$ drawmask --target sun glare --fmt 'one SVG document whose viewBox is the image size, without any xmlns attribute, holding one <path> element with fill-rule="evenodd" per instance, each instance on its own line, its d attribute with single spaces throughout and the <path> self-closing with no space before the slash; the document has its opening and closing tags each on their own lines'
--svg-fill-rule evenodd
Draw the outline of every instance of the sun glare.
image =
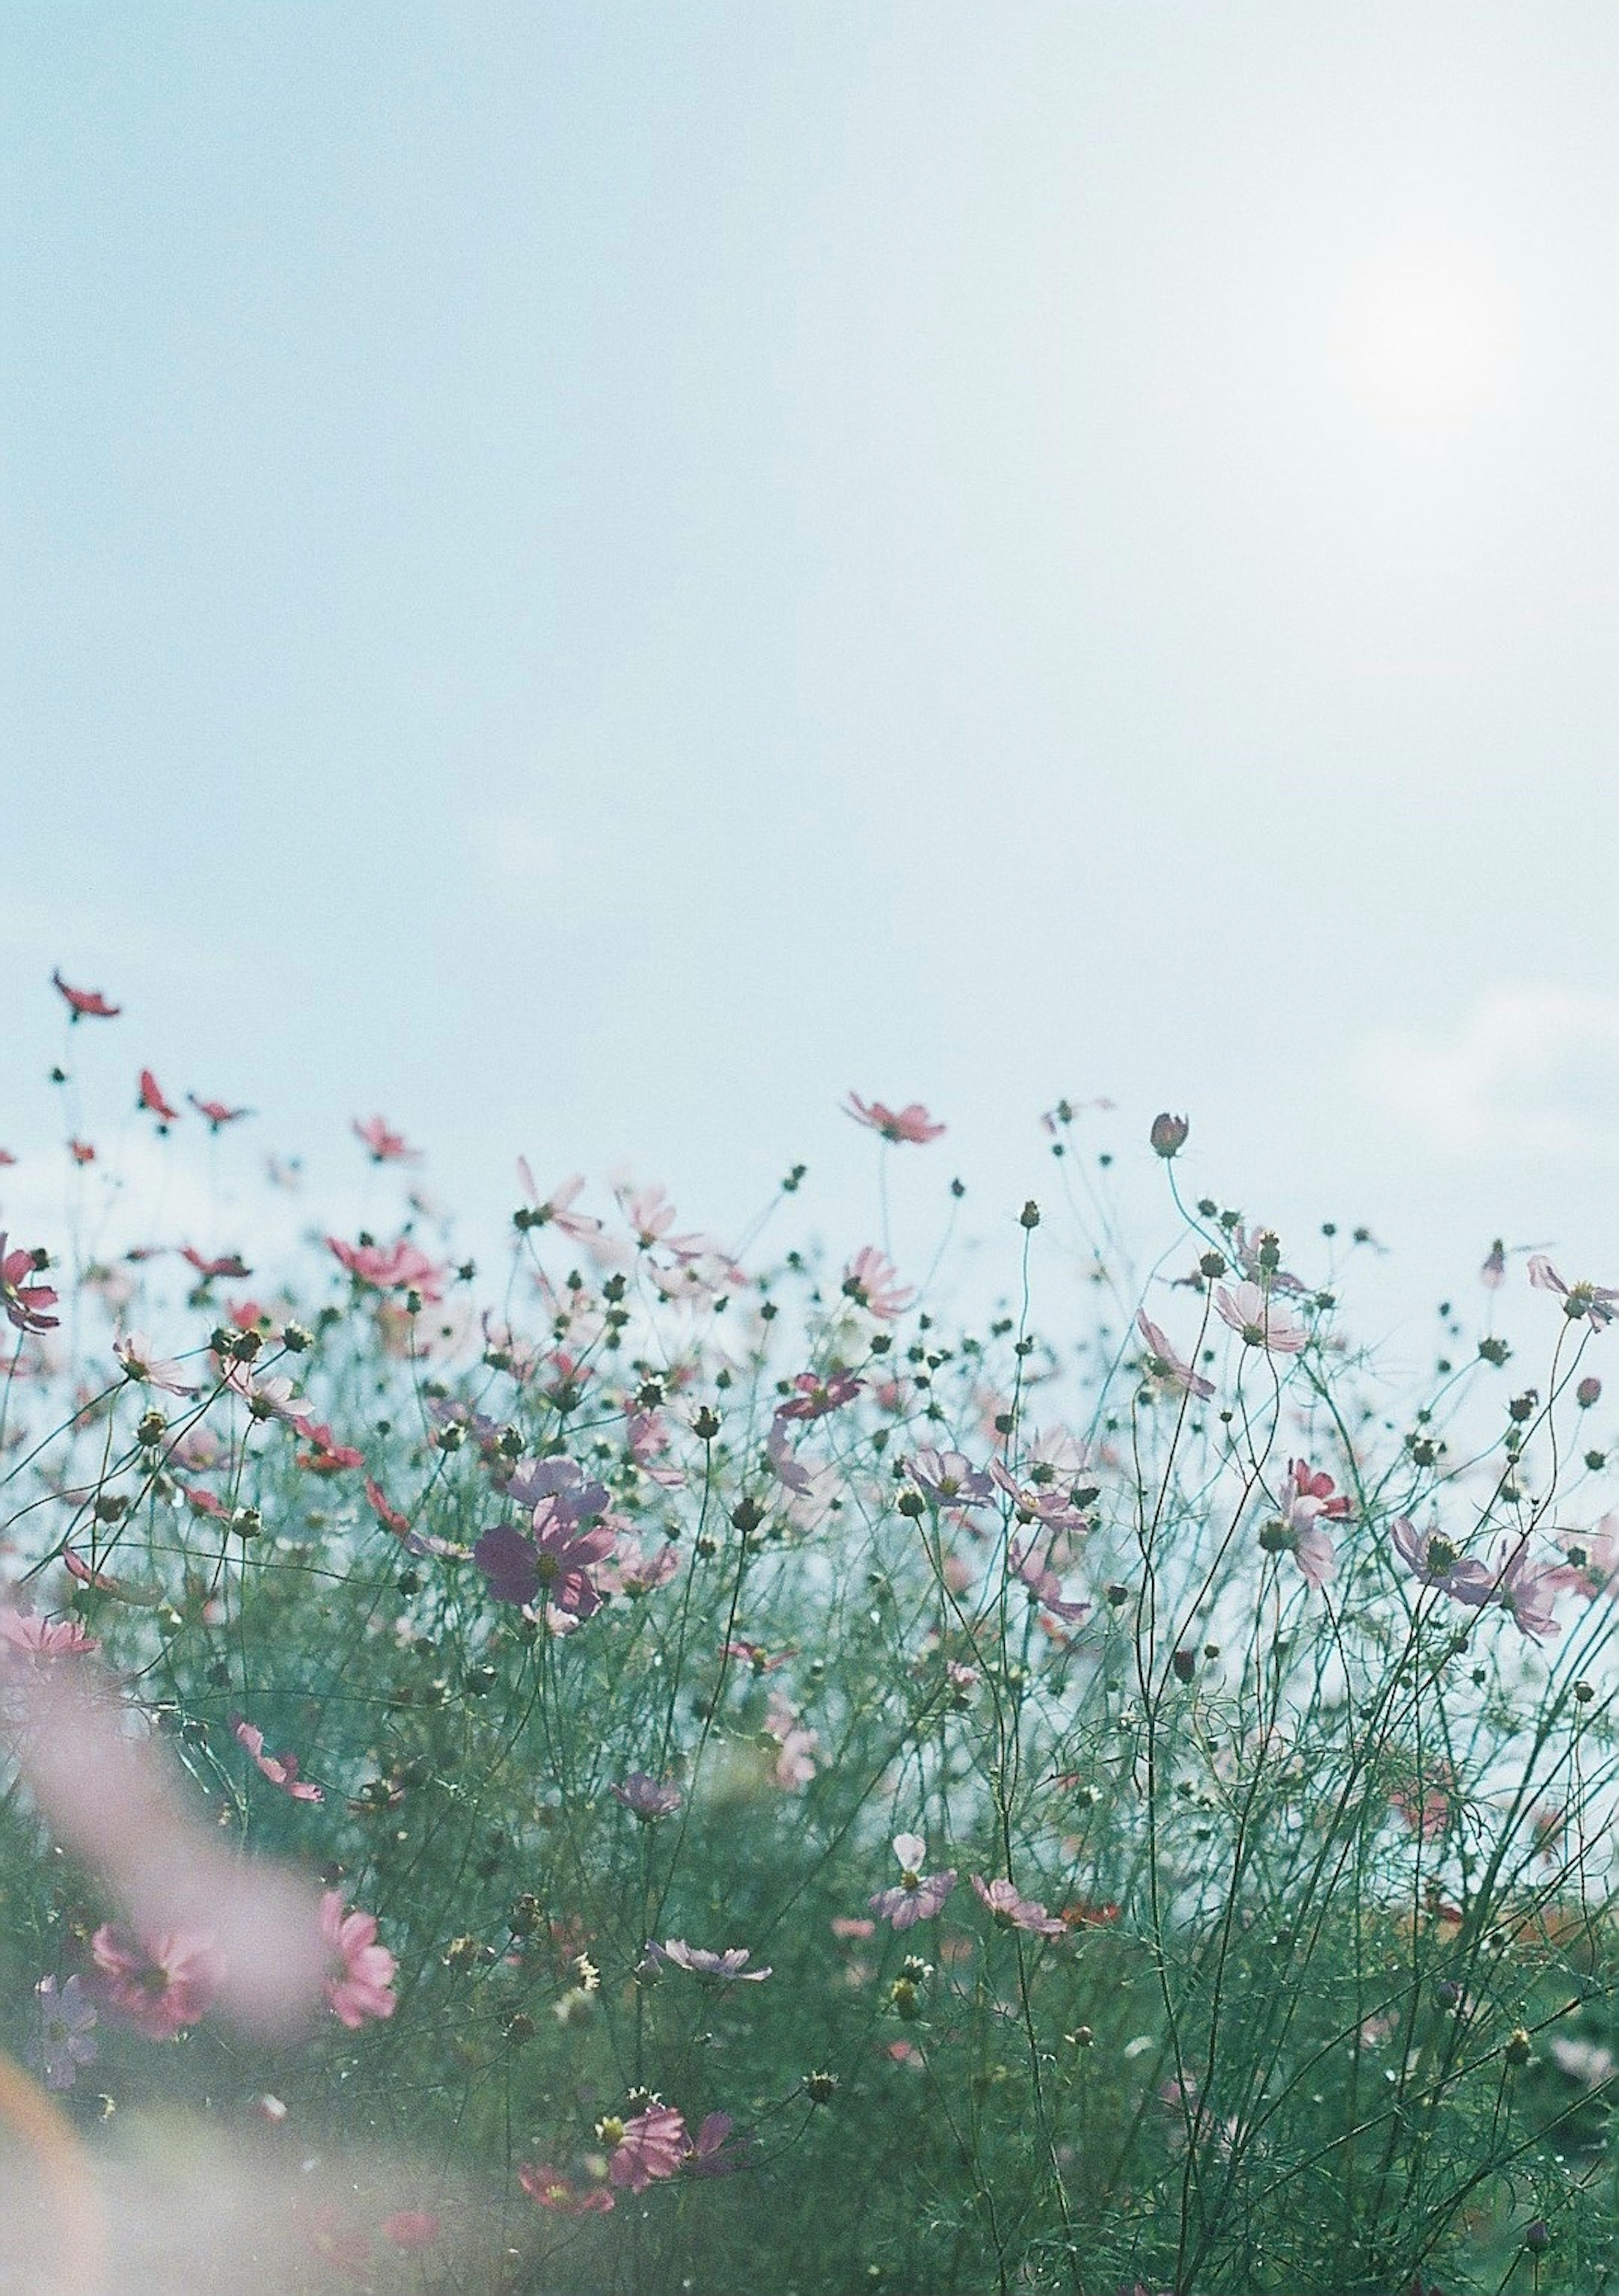
<svg viewBox="0 0 1619 2296">
<path fill-rule="evenodd" d="M 1499 401 L 1512 363 L 1516 330 L 1512 302 L 1489 262 L 1479 250 L 1443 242 L 1390 247 L 1352 277 L 1336 307 L 1333 328 L 1334 345 L 1345 381 L 1367 406 L 1390 423 L 1427 427 L 1462 421 Z"/>
</svg>

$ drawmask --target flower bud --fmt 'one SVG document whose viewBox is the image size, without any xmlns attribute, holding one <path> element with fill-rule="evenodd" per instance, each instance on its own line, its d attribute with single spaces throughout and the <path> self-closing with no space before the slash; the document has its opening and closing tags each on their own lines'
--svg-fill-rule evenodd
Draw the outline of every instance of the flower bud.
<svg viewBox="0 0 1619 2296">
<path fill-rule="evenodd" d="M 1149 1141 L 1154 1152 L 1165 1160 L 1173 1160 L 1183 1145 L 1189 1135 L 1190 1124 L 1188 1118 L 1175 1116 L 1166 1111 L 1155 1116 L 1149 1130 Z"/>
<path fill-rule="evenodd" d="M 1576 1388 L 1576 1402 L 1581 1409 L 1590 1409 L 1599 1400 L 1602 1390 L 1601 1381 L 1594 1376 L 1587 1376 L 1580 1381 Z"/>
</svg>

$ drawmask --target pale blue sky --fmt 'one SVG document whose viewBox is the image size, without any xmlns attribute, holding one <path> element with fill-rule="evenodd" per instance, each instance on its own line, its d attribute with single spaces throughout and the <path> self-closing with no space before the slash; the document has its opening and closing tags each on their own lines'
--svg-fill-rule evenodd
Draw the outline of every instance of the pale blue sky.
<svg viewBox="0 0 1619 2296">
<path fill-rule="evenodd" d="M 59 1127 L 36 1079 L 57 1049 L 50 966 L 110 988 L 129 1010 L 96 1065 L 252 1101 L 258 1139 L 343 1169 L 347 1119 L 380 1107 L 430 1147 L 439 1192 L 505 1210 L 519 1148 L 544 1172 L 633 1159 L 715 1226 L 733 1229 L 795 1157 L 813 1166 L 812 1211 L 844 1242 L 870 1230 L 870 1160 L 835 1104 L 847 1087 L 935 1106 L 953 1136 L 912 1171 L 934 1196 L 961 1170 L 984 1223 L 1047 1181 L 1036 1116 L 1061 1094 L 1114 1097 L 1121 1146 L 1165 1103 L 1192 1111 L 1191 1183 L 1281 1221 L 1368 1218 L 1398 1247 L 1419 1293 L 1505 1227 L 1613 1279 L 1619 1154 L 1619 19 L 1604 4 L 903 5 L 154 4 L 16 0 L 0 20 L 6 900 L 0 919 L 10 1145 L 56 1154 Z"/>
</svg>

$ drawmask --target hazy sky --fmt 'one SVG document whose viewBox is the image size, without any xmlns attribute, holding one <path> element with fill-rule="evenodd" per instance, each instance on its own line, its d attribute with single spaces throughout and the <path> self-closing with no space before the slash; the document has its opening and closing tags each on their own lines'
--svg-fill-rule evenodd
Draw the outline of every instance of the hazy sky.
<svg viewBox="0 0 1619 2296">
<path fill-rule="evenodd" d="M 846 1243 L 870 1229 L 869 1145 L 836 1109 L 845 1089 L 928 1102 L 953 1128 L 911 1170 L 935 1194 L 959 1171 L 986 1228 L 1047 1179 L 1036 1117 L 1059 1096 L 1111 1095 L 1121 1148 L 1166 1103 L 1192 1113 L 1191 1184 L 1280 1221 L 1370 1219 L 1414 1274 L 1470 1269 L 1499 1228 L 1613 1281 L 1619 1263 L 1619 20 L 1607 4 L 201 4 L 15 0 L 0 19 L 4 501 L 4 1121 L 29 1191 L 61 1147 L 41 1078 L 59 1043 L 51 965 L 121 996 L 128 1016 L 94 1048 L 119 1118 L 135 1065 L 258 1108 L 255 1138 L 344 1168 L 348 1118 L 381 1108 L 429 1145 L 440 1193 L 505 1210 L 519 1148 L 546 1174 L 632 1159 L 710 1223 L 733 1229 L 795 1158 L 812 1165 L 811 1212 Z"/>
</svg>

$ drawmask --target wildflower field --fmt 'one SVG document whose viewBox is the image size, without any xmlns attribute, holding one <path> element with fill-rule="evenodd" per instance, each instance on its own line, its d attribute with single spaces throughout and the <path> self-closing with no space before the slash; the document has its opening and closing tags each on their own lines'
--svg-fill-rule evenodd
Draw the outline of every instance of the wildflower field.
<svg viewBox="0 0 1619 2296">
<path fill-rule="evenodd" d="M 1120 1136 L 1162 1182 L 1172 1242 L 1141 1267 L 1112 1228 L 1088 1111 L 1063 1103 L 1045 1117 L 1050 1189 L 1002 1219 L 999 1308 L 946 1311 L 950 1248 L 901 1267 L 887 1230 L 889 1177 L 944 1153 L 930 1111 L 850 1095 L 850 1152 L 872 1160 L 872 1229 L 818 1257 L 796 1233 L 801 1169 L 741 1242 L 688 1232 L 658 1187 L 557 1179 L 565 1153 L 517 1167 L 503 1259 L 464 1260 L 403 1136 L 380 1116 L 352 1125 L 379 1219 L 265 1258 L 252 1235 L 181 1235 L 106 1182 L 119 1126 L 256 1170 L 251 1116 L 142 1069 L 114 998 L 58 977 L 65 1128 L 58 1222 L 0 1242 L 4 1512 L 0 2286 L 58 2291 L 469 2291 L 619 2296 L 1173 2291 L 1180 2296 L 1607 2290 L 1619 2285 L 1609 2123 L 1619 2045 L 1613 1820 L 1619 1538 L 1601 1365 L 1619 1295 L 1540 1255 L 1460 1271 L 1419 1389 L 1394 1384 L 1355 1333 L 1364 1234 L 1275 1235 L 1243 1206 L 1179 1190 L 1197 1144 L 1170 1114 Z"/>
</svg>

